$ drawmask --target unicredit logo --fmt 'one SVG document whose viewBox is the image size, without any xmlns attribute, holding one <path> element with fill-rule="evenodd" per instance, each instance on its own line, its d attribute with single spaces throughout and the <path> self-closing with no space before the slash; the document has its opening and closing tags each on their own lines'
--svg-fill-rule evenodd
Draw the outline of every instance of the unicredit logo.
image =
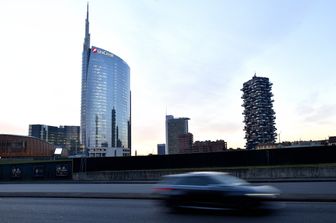
<svg viewBox="0 0 336 223">
<path fill-rule="evenodd" d="M 107 52 L 107 51 L 95 48 L 93 48 L 92 51 L 94 53 L 102 54 L 106 56 L 112 57 L 115 56 L 111 53 Z"/>
</svg>

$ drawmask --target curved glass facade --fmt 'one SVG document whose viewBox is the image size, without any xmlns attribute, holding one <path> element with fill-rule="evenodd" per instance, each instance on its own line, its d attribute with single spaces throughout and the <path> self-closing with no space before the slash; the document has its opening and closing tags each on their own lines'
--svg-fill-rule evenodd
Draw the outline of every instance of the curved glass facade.
<svg viewBox="0 0 336 223">
<path fill-rule="evenodd" d="M 88 68 L 86 84 L 86 131 L 86 140 L 85 145 L 87 148 L 108 147 L 117 147 L 130 148 L 128 135 L 130 126 L 130 70 L 128 65 L 119 57 L 105 50 L 96 47 L 92 47 L 89 56 Z"/>
<path fill-rule="evenodd" d="M 122 155 L 131 155 L 131 106 L 130 83 L 130 69 L 126 62 L 119 57 L 103 49 L 94 46 L 90 48 L 89 15 L 87 10 L 87 15 L 85 29 L 85 35 L 83 47 L 82 73 L 81 112 L 81 143 L 89 153 L 95 156 L 104 156 L 108 153 L 114 152 L 115 156 L 118 151 L 122 151 Z M 110 148 L 119 148 L 113 150 Z"/>
</svg>

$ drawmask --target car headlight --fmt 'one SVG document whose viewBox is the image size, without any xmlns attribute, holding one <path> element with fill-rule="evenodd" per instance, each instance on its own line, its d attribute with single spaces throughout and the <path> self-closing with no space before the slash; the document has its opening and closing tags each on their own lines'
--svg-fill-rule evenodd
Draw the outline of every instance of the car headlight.
<svg viewBox="0 0 336 223">
<path fill-rule="evenodd" d="M 259 198 L 266 197 L 272 197 L 272 198 L 277 196 L 280 194 L 272 193 L 247 193 L 244 195 L 251 197 L 261 197 Z"/>
</svg>

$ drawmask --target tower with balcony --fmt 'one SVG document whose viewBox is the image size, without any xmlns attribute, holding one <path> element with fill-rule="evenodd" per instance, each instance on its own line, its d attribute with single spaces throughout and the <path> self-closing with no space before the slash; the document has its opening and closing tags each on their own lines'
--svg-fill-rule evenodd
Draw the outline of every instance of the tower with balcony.
<svg viewBox="0 0 336 223">
<path fill-rule="evenodd" d="M 246 149 L 255 149 L 258 144 L 265 143 L 275 143 L 276 138 L 275 117 L 275 113 L 273 109 L 273 104 L 272 83 L 270 83 L 269 79 L 265 77 L 257 77 L 255 74 L 252 79 L 244 83 L 242 88 L 243 94 L 242 98 L 244 111 L 243 113 L 244 117 L 244 121 L 245 127 L 244 126 L 245 133 L 246 145 Z"/>
</svg>

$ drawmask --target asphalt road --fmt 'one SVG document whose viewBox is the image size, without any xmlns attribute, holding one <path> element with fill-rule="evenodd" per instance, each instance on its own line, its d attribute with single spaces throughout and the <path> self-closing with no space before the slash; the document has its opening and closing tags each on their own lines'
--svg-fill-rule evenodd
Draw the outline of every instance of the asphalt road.
<svg viewBox="0 0 336 223">
<path fill-rule="evenodd" d="M 261 223 L 270 223 L 284 222 L 291 223 L 320 223 L 334 223 L 336 215 L 336 203 L 282 203 L 282 208 L 269 215 L 254 215 L 248 214 L 243 215 L 228 211 L 226 212 L 216 212 L 210 211 L 204 212 L 196 211 L 184 213 L 171 213 L 156 203 L 158 201 L 146 200 L 88 199 L 28 198 L 0 198 L 0 214 L 2 223 L 50 223 L 69 222 L 74 223 L 78 222 L 83 223 L 101 222 L 136 223 L 159 223 L 172 222 L 177 223 L 181 222 L 186 223 L 204 223 L 229 222 L 234 223 L 247 222 L 252 223 L 256 222 Z"/>
<path fill-rule="evenodd" d="M 154 184 L 0 184 L 0 192 L 80 192 L 103 193 L 151 193 L 153 188 Z M 282 183 L 279 182 L 275 183 L 265 183 L 274 186 L 280 189 L 282 193 L 291 194 L 332 194 L 336 195 L 336 182 L 284 182 Z"/>
</svg>

